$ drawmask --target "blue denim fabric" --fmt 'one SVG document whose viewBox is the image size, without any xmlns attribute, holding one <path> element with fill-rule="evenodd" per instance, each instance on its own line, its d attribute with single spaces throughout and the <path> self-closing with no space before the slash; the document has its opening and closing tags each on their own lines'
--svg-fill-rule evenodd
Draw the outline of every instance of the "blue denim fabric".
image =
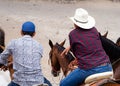
<svg viewBox="0 0 120 86">
<path fill-rule="evenodd" d="M 48 86 L 52 86 L 52 85 L 48 79 L 44 77 L 44 83 L 48 84 Z"/>
<path fill-rule="evenodd" d="M 62 80 L 61 79 L 60 86 L 78 86 L 83 83 L 87 76 L 88 77 L 90 75 L 103 72 L 112 71 L 112 68 L 110 64 L 108 64 L 104 66 L 100 66 L 87 70 L 85 70 L 78 68 L 73 71 L 66 77 Z"/>
<path fill-rule="evenodd" d="M 7 86 L 21 86 L 11 81 L 9 85 Z"/>
<path fill-rule="evenodd" d="M 44 77 L 44 83 L 48 84 L 48 86 L 52 86 L 52 85 L 48 79 Z M 9 85 L 7 86 L 21 86 L 11 81 Z"/>
</svg>

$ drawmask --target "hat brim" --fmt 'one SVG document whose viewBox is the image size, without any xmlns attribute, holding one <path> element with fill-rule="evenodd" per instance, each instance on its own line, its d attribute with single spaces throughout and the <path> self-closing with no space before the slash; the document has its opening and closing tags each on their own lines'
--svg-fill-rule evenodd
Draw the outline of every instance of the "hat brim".
<svg viewBox="0 0 120 86">
<path fill-rule="evenodd" d="M 78 26 L 84 29 L 90 29 L 95 26 L 95 19 L 93 17 L 89 16 L 88 17 L 88 22 L 84 23 L 80 22 L 82 23 L 78 22 L 76 22 L 74 18 L 75 17 L 70 17 L 70 18 L 73 22 L 74 23 Z"/>
</svg>

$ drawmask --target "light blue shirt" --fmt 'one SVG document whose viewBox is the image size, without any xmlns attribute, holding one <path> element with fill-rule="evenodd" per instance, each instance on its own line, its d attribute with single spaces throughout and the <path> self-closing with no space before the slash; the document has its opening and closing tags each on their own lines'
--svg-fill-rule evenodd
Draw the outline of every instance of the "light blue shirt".
<svg viewBox="0 0 120 86">
<path fill-rule="evenodd" d="M 21 86 L 31 86 L 35 84 L 42 84 L 44 81 L 40 63 L 43 53 L 43 47 L 35 40 L 30 36 L 28 35 L 26 35 L 22 37 L 21 38 L 12 40 L 8 45 L 4 51 L 5 52 L 1 53 L 0 58 L 0 63 L 7 64 L 7 59 L 9 55 L 12 55 L 13 57 L 13 67 L 14 71 L 15 71 L 13 76 L 14 76 L 13 82 L 14 82 L 20 85 Z"/>
</svg>

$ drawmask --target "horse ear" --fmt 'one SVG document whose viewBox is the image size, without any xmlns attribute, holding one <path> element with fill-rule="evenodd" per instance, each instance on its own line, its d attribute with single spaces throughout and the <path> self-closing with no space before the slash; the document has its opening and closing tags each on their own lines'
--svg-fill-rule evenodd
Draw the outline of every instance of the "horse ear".
<svg viewBox="0 0 120 86">
<path fill-rule="evenodd" d="M 49 38 L 49 44 L 51 48 L 53 48 L 53 44 L 51 40 Z"/>
<path fill-rule="evenodd" d="M 108 34 L 108 31 L 102 36 L 106 38 Z"/>
<path fill-rule="evenodd" d="M 66 38 L 64 41 L 59 44 L 62 46 L 65 44 Z"/>
</svg>

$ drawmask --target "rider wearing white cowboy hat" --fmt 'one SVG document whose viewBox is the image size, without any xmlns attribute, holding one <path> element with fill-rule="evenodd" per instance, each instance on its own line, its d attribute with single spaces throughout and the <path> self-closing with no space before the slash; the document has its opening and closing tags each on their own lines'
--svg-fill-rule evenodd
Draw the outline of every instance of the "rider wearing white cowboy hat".
<svg viewBox="0 0 120 86">
<path fill-rule="evenodd" d="M 90 16 L 86 10 L 81 8 L 78 9 L 77 8 L 74 16 L 75 17 L 70 17 L 70 18 L 74 23 L 75 24 L 80 27 L 86 29 L 90 29 L 95 26 L 95 19 L 91 16 Z"/>
<path fill-rule="evenodd" d="M 70 17 L 70 18 L 73 22 L 75 27 L 69 34 L 69 38 L 70 46 L 63 51 L 62 54 L 66 54 L 70 49 L 76 58 L 77 58 L 78 68 L 77 68 L 74 70 L 66 77 L 60 82 L 60 86 L 78 86 L 84 82 L 85 78 L 89 76 L 90 75 L 97 73 L 105 72 L 107 71 L 111 71 L 112 69 L 109 58 L 105 52 L 102 46 L 101 41 L 99 35 L 99 33 L 95 27 L 95 19 L 89 15 L 87 11 L 86 10 L 82 8 L 77 8 L 74 17 Z M 70 68 L 74 69 L 71 65 Z"/>
</svg>

